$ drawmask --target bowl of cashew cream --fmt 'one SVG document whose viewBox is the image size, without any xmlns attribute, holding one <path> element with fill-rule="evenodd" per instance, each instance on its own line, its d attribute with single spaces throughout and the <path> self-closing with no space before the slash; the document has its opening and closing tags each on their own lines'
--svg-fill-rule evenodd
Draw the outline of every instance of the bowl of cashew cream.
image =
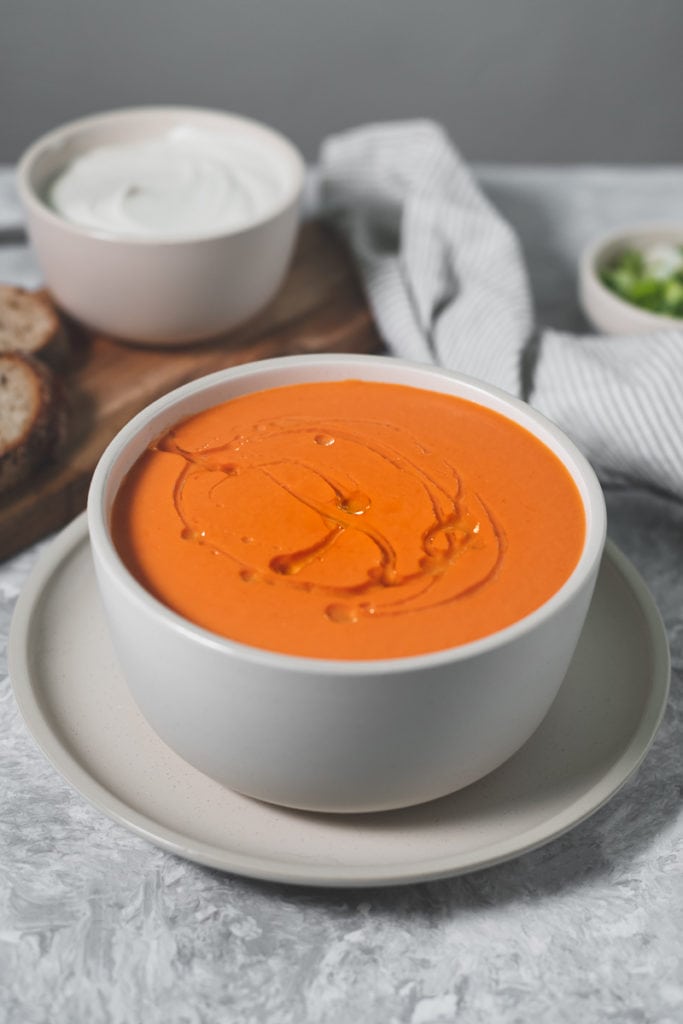
<svg viewBox="0 0 683 1024">
<path fill-rule="evenodd" d="M 19 161 L 18 182 L 32 244 L 46 282 L 55 299 L 66 312 L 96 331 L 124 340 L 149 345 L 177 345 L 218 337 L 257 314 L 276 295 L 289 265 L 297 233 L 305 163 L 295 146 L 283 135 L 258 122 L 233 114 L 187 107 L 148 107 L 115 111 L 85 118 L 57 128 L 34 143 Z"/>
</svg>

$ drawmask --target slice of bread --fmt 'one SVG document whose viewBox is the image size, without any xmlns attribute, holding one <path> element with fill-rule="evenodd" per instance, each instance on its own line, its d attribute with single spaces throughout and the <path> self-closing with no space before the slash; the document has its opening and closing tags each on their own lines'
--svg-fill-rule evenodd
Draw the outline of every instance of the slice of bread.
<svg viewBox="0 0 683 1024">
<path fill-rule="evenodd" d="M 47 296 L 43 293 L 31 291 L 12 285 L 0 284 L 0 353 L 11 352 L 19 352 L 40 357 L 52 365 L 58 365 L 66 356 L 68 349 L 68 341 L 58 314 Z"/>
<path fill-rule="evenodd" d="M 17 352 L 0 353 L 0 495 L 29 477 L 35 469 L 50 460 L 56 453 L 63 439 L 65 422 L 64 405 L 59 385 L 51 370 L 37 359 Z"/>
</svg>

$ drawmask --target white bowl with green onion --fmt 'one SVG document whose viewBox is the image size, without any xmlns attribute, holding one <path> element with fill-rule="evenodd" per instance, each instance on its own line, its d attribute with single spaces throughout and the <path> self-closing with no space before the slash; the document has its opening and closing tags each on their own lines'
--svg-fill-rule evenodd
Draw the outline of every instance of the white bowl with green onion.
<svg viewBox="0 0 683 1024">
<path fill-rule="evenodd" d="M 683 224 L 640 223 L 626 226 L 601 236 L 586 247 L 580 259 L 579 272 L 579 297 L 585 316 L 598 331 L 609 334 L 630 334 L 675 329 L 683 332 Z"/>
</svg>

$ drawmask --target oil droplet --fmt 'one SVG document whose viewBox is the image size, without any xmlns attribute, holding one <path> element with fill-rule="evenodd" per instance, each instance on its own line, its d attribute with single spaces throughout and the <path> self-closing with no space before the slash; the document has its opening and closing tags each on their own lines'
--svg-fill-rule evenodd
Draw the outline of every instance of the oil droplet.
<svg viewBox="0 0 683 1024">
<path fill-rule="evenodd" d="M 387 565 L 375 565 L 367 570 L 367 576 L 368 582 L 374 586 L 383 587 L 390 587 L 396 585 L 400 580 L 398 572 L 394 567 Z"/>
<path fill-rule="evenodd" d="M 359 609 L 353 606 L 346 605 L 339 603 L 335 603 L 328 606 L 325 610 L 326 617 L 331 621 L 337 623 L 353 623 L 357 622 L 360 616 Z"/>
<path fill-rule="evenodd" d="M 260 581 L 262 578 L 261 574 L 257 570 L 247 568 L 240 570 L 239 575 L 242 580 L 247 583 Z"/>
<path fill-rule="evenodd" d="M 335 443 L 335 439 L 332 435 L 325 433 L 321 433 L 314 436 L 314 441 L 317 445 L 324 446 L 330 446 Z"/>
<path fill-rule="evenodd" d="M 286 576 L 293 575 L 300 571 L 301 566 L 295 556 L 287 555 L 276 555 L 269 561 L 269 568 L 274 572 Z"/>
<path fill-rule="evenodd" d="M 206 531 L 197 531 L 185 526 L 181 532 L 181 538 L 188 541 L 201 542 L 206 536 Z"/>
<path fill-rule="evenodd" d="M 175 437 L 173 431 L 169 431 L 169 432 L 156 440 L 150 447 L 156 451 L 170 453 L 179 454 L 178 448 L 175 441 Z"/>
<path fill-rule="evenodd" d="M 338 507 L 343 511 L 355 515 L 361 515 L 369 509 L 371 505 L 371 498 L 359 490 L 349 495 L 341 499 Z"/>
</svg>

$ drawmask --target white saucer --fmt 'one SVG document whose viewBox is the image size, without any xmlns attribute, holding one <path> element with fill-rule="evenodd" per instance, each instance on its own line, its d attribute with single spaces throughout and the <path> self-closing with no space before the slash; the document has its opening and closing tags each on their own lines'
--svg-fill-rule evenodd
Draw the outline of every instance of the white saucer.
<svg viewBox="0 0 683 1024">
<path fill-rule="evenodd" d="M 186 764 L 155 735 L 134 705 L 114 658 L 95 583 L 85 519 L 82 515 L 61 533 L 41 557 L 21 595 L 10 630 L 10 672 L 16 698 L 30 731 L 54 766 L 84 796 L 107 815 L 160 846 L 199 863 L 253 877 L 302 884 L 330 886 L 386 885 L 432 879 L 486 867 L 537 847 L 582 821 L 613 795 L 639 765 L 654 737 L 667 699 L 669 676 L 668 644 L 661 620 L 647 589 L 635 570 L 612 544 L 607 547 L 591 611 L 572 665 L 555 704 L 535 735 L 515 757 L 485 779 L 449 797 L 414 808 L 371 815 L 333 816 L 284 810 L 237 795 Z"/>
</svg>

